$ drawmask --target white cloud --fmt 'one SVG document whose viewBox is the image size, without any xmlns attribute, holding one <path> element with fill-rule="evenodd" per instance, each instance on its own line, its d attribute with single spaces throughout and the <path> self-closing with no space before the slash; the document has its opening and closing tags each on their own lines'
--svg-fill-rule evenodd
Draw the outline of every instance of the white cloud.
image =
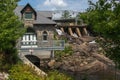
<svg viewBox="0 0 120 80">
<path fill-rule="evenodd" d="M 67 3 L 63 0 L 46 0 L 44 3 L 44 5 L 49 6 L 62 7 L 66 7 L 67 5 Z"/>
</svg>

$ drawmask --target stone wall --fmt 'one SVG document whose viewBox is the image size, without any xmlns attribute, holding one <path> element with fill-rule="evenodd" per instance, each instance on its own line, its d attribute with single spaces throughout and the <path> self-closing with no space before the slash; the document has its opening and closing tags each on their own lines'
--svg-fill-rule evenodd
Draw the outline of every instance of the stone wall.
<svg viewBox="0 0 120 80">
<path fill-rule="evenodd" d="M 47 76 L 47 74 L 36 66 L 26 58 L 24 54 L 20 53 L 19 52 L 19 57 L 23 62 L 25 64 L 29 66 L 34 69 L 34 70 L 38 75 L 42 77 Z"/>
<path fill-rule="evenodd" d="M 50 42 L 50 41 L 54 40 L 54 26 L 46 25 L 35 25 L 34 27 L 37 34 L 37 40 L 39 41 L 43 41 L 43 32 L 46 31 L 48 35 L 47 38 L 48 42 L 46 42 L 45 41 L 44 46 L 46 45 L 47 46 L 49 46 Z M 38 45 L 43 45 L 39 43 Z"/>
</svg>

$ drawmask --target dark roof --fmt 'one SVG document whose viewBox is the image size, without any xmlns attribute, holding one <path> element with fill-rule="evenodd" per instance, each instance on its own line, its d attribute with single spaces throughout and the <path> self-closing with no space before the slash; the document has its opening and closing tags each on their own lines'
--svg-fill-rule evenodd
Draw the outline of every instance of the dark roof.
<svg viewBox="0 0 120 80">
<path fill-rule="evenodd" d="M 23 6 L 17 6 L 14 11 L 16 15 L 20 18 L 21 18 L 21 10 L 25 7 Z"/>
<path fill-rule="evenodd" d="M 36 16 L 36 12 L 29 3 L 21 10 L 21 12 L 22 14 L 25 10 L 27 6 L 28 8 L 28 6 L 32 9 Z"/>
<path fill-rule="evenodd" d="M 52 17 L 52 11 L 39 11 L 39 14 L 43 15 L 45 17 Z"/>
<path fill-rule="evenodd" d="M 41 14 L 41 12 L 37 12 L 37 18 L 34 22 L 34 24 L 55 24 L 57 23 L 52 20 L 48 18 Z"/>
<path fill-rule="evenodd" d="M 68 19 L 56 19 L 53 21 L 58 22 L 75 22 L 77 20 L 74 18 L 70 18 Z"/>
<path fill-rule="evenodd" d="M 48 18 L 52 18 L 52 11 L 36 11 L 36 17 L 37 17 L 35 21 L 34 19 L 34 24 L 56 24 L 56 22 Z M 17 16 L 19 16 L 20 19 L 21 17 L 21 11 L 24 10 L 22 9 L 26 7 L 24 6 L 17 6 L 15 10 L 14 11 Z"/>
</svg>

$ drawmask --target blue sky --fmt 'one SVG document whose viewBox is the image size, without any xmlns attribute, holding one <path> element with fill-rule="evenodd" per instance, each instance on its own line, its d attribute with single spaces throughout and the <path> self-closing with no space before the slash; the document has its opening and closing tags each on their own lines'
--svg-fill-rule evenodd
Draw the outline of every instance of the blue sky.
<svg viewBox="0 0 120 80">
<path fill-rule="evenodd" d="M 18 5 L 26 5 L 28 3 L 32 5 L 32 7 L 33 7 L 37 10 L 42 10 L 46 11 L 55 10 L 67 10 L 82 11 L 86 11 L 84 10 L 88 8 L 88 0 L 20 0 L 22 1 L 18 2 Z M 91 1 L 95 2 L 98 0 L 93 0 Z"/>
</svg>

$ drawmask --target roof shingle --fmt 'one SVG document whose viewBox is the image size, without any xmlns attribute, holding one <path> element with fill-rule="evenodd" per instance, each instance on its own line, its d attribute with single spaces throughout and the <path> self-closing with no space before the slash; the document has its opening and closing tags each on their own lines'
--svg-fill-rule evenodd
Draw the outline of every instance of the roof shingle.
<svg viewBox="0 0 120 80">
<path fill-rule="evenodd" d="M 52 12 L 50 11 L 37 11 L 36 10 L 37 16 L 36 20 L 34 20 L 34 24 L 56 24 L 56 22 L 48 18 L 52 18 Z M 14 11 L 16 15 L 20 18 L 21 18 L 21 10 L 25 7 L 23 6 L 17 6 L 15 10 Z"/>
</svg>

